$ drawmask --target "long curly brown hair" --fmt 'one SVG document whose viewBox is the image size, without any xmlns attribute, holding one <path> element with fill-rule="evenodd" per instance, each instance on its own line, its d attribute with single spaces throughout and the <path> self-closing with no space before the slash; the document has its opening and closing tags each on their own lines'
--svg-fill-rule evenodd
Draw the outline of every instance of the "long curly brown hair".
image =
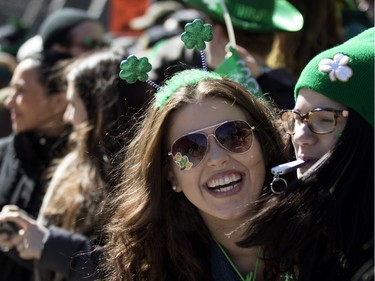
<svg viewBox="0 0 375 281">
<path fill-rule="evenodd" d="M 107 271 L 107 280 L 147 280 L 151 281 L 170 280 L 181 280 L 192 281 L 211 280 L 210 263 L 210 248 L 211 236 L 196 208 L 183 194 L 172 191 L 171 184 L 166 178 L 168 167 L 166 140 L 170 123 L 174 121 L 171 114 L 188 104 L 195 103 L 210 97 L 223 99 L 237 105 L 249 115 L 251 124 L 260 129 L 256 132 L 266 163 L 266 172 L 273 166 L 286 160 L 288 154 L 285 145 L 273 124 L 274 117 L 274 109 L 270 107 L 268 103 L 254 97 L 237 83 L 226 79 L 220 80 L 207 79 L 192 85 L 182 87 L 168 99 L 162 107 L 151 106 L 147 111 L 143 119 L 138 125 L 136 136 L 127 149 L 123 166 L 123 179 L 112 199 L 109 207 L 111 211 L 111 221 L 107 230 L 109 241 L 106 245 L 106 260 L 104 267 Z M 271 175 L 268 171 L 265 182 L 270 182 Z M 264 190 L 264 194 L 269 194 L 269 190 Z"/>
</svg>

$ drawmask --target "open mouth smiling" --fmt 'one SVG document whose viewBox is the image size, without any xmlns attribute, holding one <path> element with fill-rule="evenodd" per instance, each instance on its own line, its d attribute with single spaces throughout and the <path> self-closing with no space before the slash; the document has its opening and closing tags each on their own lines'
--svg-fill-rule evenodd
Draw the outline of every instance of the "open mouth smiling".
<svg viewBox="0 0 375 281">
<path fill-rule="evenodd" d="M 241 182 L 242 178 L 241 174 L 237 173 L 233 173 L 222 177 L 213 179 L 207 182 L 206 186 L 210 191 L 219 192 L 221 193 L 228 192 L 235 188 L 237 184 Z"/>
</svg>

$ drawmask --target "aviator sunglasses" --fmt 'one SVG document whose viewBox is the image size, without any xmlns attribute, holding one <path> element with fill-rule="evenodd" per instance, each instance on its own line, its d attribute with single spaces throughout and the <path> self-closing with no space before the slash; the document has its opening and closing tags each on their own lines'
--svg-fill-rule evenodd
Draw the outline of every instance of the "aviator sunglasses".
<svg viewBox="0 0 375 281">
<path fill-rule="evenodd" d="M 253 131 L 256 127 L 250 126 L 246 121 L 234 120 L 232 121 L 227 121 L 208 127 L 195 131 L 181 137 L 174 142 L 171 147 L 171 151 L 167 154 L 173 157 L 174 161 L 181 170 L 191 170 L 193 167 L 198 165 L 207 153 L 209 144 L 208 139 L 209 136 L 213 136 L 221 147 L 230 152 L 235 153 L 246 153 L 252 146 L 254 137 L 253 136 Z M 214 133 L 206 135 L 202 131 L 215 128 Z"/>
</svg>

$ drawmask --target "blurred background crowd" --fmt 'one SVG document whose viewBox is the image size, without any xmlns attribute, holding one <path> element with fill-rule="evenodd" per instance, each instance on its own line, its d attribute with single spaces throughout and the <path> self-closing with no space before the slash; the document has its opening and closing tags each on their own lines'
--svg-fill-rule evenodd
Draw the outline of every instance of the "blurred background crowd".
<svg viewBox="0 0 375 281">
<path fill-rule="evenodd" d="M 59 273 L 50 278 L 36 278 L 35 280 L 64 280 L 59 274 L 64 274 L 67 269 L 53 267 L 64 264 L 68 267 L 69 262 L 54 261 L 48 255 L 49 246 L 56 247 L 55 237 L 67 237 L 66 230 L 83 236 L 71 238 L 81 246 L 85 241 L 95 241 L 95 245 L 101 246 L 104 240 L 99 231 L 103 223 L 97 215 L 102 210 L 103 200 L 118 181 L 113 172 L 122 160 L 120 152 L 131 138 L 131 125 L 148 103 L 151 89 L 145 83 L 125 84 L 118 76 L 120 62 L 130 54 L 146 55 L 153 66 L 150 76 L 157 83 L 164 81 L 170 73 L 181 70 L 169 68 L 183 62 L 192 66 L 201 64 L 200 57 L 186 51 L 183 45 L 176 45 L 175 38 L 179 40 L 185 24 L 199 18 L 207 20 L 214 25 L 214 41 L 207 49 L 208 69 L 217 69 L 226 57 L 227 32 L 223 23 L 193 5 L 196 1 L 107 0 L 0 0 L 0 207 L 15 205 L 29 215 L 23 219 L 32 225 L 62 227 L 59 231 L 53 228 L 49 230 L 50 243 L 43 238 L 43 248 L 31 253 L 29 243 L 16 250 L 0 252 L 0 280 L 34 280 L 26 276 L 32 274 L 46 274 L 36 264 L 30 265 L 24 260 L 36 259 L 49 266 L 50 271 Z M 280 109 L 291 109 L 294 105 L 293 94 L 295 83 L 306 64 L 317 54 L 349 39 L 374 25 L 374 0 L 288 0 L 298 10 L 294 13 L 298 26 L 281 26 L 265 33 L 262 26 L 250 29 L 240 24 L 234 26 L 239 49 L 259 87 Z M 124 137 L 121 133 L 126 131 L 129 135 Z M 206 5 L 215 1 L 203 1 Z M 54 249 L 49 252 L 54 253 L 61 249 Z"/>
<path fill-rule="evenodd" d="M 44 21 L 53 13 L 66 7 L 81 9 L 89 16 L 96 19 L 103 30 L 102 38 L 98 42 L 88 36 L 90 42 L 86 42 L 86 50 L 97 48 L 97 44 L 117 46 L 132 53 L 139 53 L 145 50 L 149 50 L 162 40 L 181 34 L 185 24 L 194 19 L 203 17 L 200 12 L 185 5 L 182 0 L 177 1 L 125 0 L 84 0 L 80 1 L 36 0 L 31 1 L 19 0 L 0 0 L 0 88 L 8 85 L 17 62 L 29 54 L 42 50 L 42 36 L 49 36 L 57 29 L 59 24 L 64 22 L 65 30 L 59 30 L 63 33 L 75 26 L 74 20 L 70 23 L 65 22 L 64 16 L 59 17 L 59 22 L 51 20 L 42 27 Z M 268 45 L 260 45 L 260 40 L 267 40 L 262 38 L 251 45 L 259 45 L 259 49 L 263 48 L 267 65 L 273 68 L 286 67 L 296 79 L 304 66 L 314 54 L 349 39 L 364 30 L 374 25 L 374 11 L 373 0 L 331 0 L 319 2 L 309 0 L 303 1 L 291 0 L 290 2 L 300 11 L 304 19 L 303 28 L 297 32 L 278 32 Z M 11 130 L 8 113 L 1 106 L 4 102 L 8 92 L 4 89 L 0 94 L 0 137 L 8 135 Z M 282 101 L 281 106 L 289 107 L 290 103 Z M 52 21 L 52 27 L 46 28 Z"/>
</svg>

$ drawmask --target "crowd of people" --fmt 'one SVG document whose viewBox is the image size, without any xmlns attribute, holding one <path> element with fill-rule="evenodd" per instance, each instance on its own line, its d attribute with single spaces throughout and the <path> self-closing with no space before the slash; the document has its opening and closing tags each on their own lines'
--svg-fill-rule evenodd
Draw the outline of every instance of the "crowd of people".
<svg viewBox="0 0 375 281">
<path fill-rule="evenodd" d="M 345 25 L 339 1 L 330 0 L 320 4 L 285 0 L 182 1 L 154 1 L 143 16 L 132 21 L 130 26 L 145 31 L 139 37 L 109 38 L 105 26 L 84 10 L 68 7 L 53 12 L 44 20 L 35 36 L 20 46 L 18 56 L 7 52 L 0 61 L 1 86 L 0 101 L 0 281 L 124 280 L 237 281 L 308 281 L 313 280 L 374 281 L 374 77 L 375 29 L 371 24 L 354 31 Z M 320 26 L 313 23 L 321 16 Z"/>
</svg>

